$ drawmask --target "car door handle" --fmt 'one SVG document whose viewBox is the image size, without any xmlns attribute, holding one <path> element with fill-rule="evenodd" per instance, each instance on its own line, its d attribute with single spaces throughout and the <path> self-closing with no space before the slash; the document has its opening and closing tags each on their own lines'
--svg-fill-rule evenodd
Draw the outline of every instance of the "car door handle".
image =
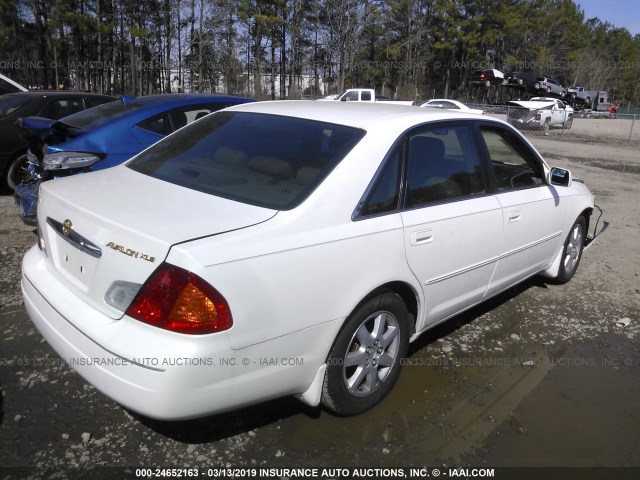
<svg viewBox="0 0 640 480">
<path fill-rule="evenodd" d="M 411 244 L 416 246 L 432 242 L 433 240 L 433 234 L 431 229 L 426 230 L 414 232 L 411 235 Z"/>
<path fill-rule="evenodd" d="M 508 215 L 508 221 L 509 223 L 513 223 L 518 221 L 521 219 L 521 215 L 520 211 L 510 211 Z"/>
</svg>

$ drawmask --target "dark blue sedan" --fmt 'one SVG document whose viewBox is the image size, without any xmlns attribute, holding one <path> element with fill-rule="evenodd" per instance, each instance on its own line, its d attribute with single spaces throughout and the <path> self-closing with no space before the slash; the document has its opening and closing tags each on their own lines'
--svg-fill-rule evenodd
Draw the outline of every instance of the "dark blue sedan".
<svg viewBox="0 0 640 480">
<path fill-rule="evenodd" d="M 30 156 L 32 176 L 30 184 L 16 187 L 16 192 L 23 209 L 22 216 L 25 223 L 32 224 L 35 219 L 35 201 L 37 197 L 37 186 L 40 181 L 108 168 L 122 163 L 176 130 L 214 111 L 254 100 L 232 96 L 199 94 L 166 94 L 140 97 L 122 97 L 119 101 L 112 102 L 68 116 L 56 122 L 45 121 L 36 117 L 23 119 L 23 128 L 33 136 L 40 139 L 41 143 L 34 148 L 34 141 L 30 142 Z"/>
</svg>

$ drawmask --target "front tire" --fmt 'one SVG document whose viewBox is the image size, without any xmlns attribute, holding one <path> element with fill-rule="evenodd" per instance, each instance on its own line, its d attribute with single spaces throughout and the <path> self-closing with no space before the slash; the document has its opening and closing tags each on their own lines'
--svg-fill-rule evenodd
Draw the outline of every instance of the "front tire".
<svg viewBox="0 0 640 480">
<path fill-rule="evenodd" d="M 578 268 L 582 255 L 586 233 L 586 219 L 581 214 L 577 219 L 571 228 L 563 247 L 562 258 L 558 274 L 554 281 L 557 284 L 564 284 L 571 280 Z"/>
<path fill-rule="evenodd" d="M 346 416 L 359 414 L 375 406 L 389 393 L 399 377 L 402 359 L 406 356 L 410 332 L 408 311 L 401 297 L 394 293 L 384 293 L 366 302 L 351 315 L 337 337 L 327 359 L 327 367 L 323 385 L 322 402 L 327 408 L 340 415 Z"/>
</svg>

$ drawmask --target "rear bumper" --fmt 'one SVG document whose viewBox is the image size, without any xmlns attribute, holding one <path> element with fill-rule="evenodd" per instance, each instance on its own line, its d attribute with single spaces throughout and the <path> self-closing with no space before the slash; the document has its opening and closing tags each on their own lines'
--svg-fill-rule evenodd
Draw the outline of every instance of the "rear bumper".
<svg viewBox="0 0 640 480">
<path fill-rule="evenodd" d="M 37 247 L 32 247 L 23 260 L 22 290 L 27 311 L 34 324 L 54 350 L 77 372 L 104 394 L 126 407 L 143 415 L 163 420 L 177 420 L 197 417 L 229 410 L 281 396 L 304 393 L 313 381 L 326 356 L 322 344 L 329 348 L 339 324 L 329 323 L 239 350 L 231 349 L 227 333 L 198 336 L 171 333 L 136 321 L 127 317 L 117 320 L 107 317 L 75 297 L 56 276 Z"/>
</svg>

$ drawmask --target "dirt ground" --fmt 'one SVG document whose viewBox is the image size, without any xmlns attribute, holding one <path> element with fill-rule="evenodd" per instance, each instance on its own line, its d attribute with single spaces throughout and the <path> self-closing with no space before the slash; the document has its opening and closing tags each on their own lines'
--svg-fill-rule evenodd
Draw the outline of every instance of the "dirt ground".
<svg viewBox="0 0 640 480">
<path fill-rule="evenodd" d="M 599 120 L 588 120 L 579 136 L 526 133 L 550 164 L 568 168 L 591 188 L 603 213 L 598 225 L 608 222 L 608 229 L 585 253 L 578 273 L 570 283 L 558 287 L 534 278 L 434 329 L 413 345 L 395 390 L 380 406 L 355 418 L 338 418 L 320 409 L 309 408 L 289 397 L 222 415 L 175 423 L 156 422 L 130 413 L 95 390 L 59 359 L 31 324 L 22 305 L 19 283 L 21 257 L 35 240 L 32 229 L 21 225 L 11 197 L 0 197 L 0 456 L 0 478 L 111 478 L 112 473 L 102 467 L 363 467 L 462 467 L 467 466 L 640 467 L 640 304 L 640 149 L 620 139 L 600 138 Z"/>
</svg>

